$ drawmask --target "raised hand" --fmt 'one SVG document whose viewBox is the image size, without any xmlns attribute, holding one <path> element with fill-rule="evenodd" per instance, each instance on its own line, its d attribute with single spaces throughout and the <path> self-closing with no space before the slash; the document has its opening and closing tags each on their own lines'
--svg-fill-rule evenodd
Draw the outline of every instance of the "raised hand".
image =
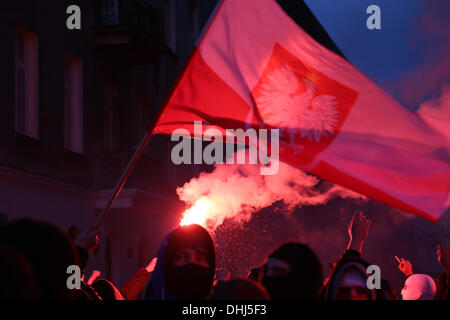
<svg viewBox="0 0 450 320">
<path fill-rule="evenodd" d="M 362 252 L 362 247 L 364 243 L 367 238 L 370 227 L 372 222 L 360 211 L 358 214 L 354 214 L 348 226 L 348 232 L 350 240 L 347 249 L 352 249 Z"/>
<path fill-rule="evenodd" d="M 412 263 L 408 260 L 403 259 L 405 258 L 401 258 L 401 259 L 398 266 L 399 270 L 406 276 L 413 274 L 413 272 Z"/>
</svg>

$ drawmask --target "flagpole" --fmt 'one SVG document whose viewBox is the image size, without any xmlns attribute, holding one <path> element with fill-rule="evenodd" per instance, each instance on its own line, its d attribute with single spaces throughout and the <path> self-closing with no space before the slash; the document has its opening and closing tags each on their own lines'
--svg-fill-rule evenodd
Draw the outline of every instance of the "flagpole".
<svg viewBox="0 0 450 320">
<path fill-rule="evenodd" d="M 167 96 L 165 101 L 158 110 L 147 130 L 142 138 L 133 155 L 129 161 L 121 177 L 113 190 L 112 194 L 111 194 L 95 224 L 96 229 L 98 230 L 108 214 L 114 202 L 115 201 L 130 175 L 140 158 L 147 145 L 160 118 L 168 102 L 173 94 L 174 90 L 180 79 L 178 79 L 175 86 L 172 88 Z M 181 75 L 185 72 L 183 71 Z"/>
<path fill-rule="evenodd" d="M 152 135 L 152 132 L 160 116 L 157 116 L 153 122 L 152 126 L 147 130 L 145 134 L 141 140 L 133 155 L 127 165 L 122 175 L 105 205 L 99 217 L 96 222 L 95 226 L 97 231 L 110 211 L 113 204 L 126 182 L 131 173 L 135 167 L 150 139 Z"/>
<path fill-rule="evenodd" d="M 127 165 L 121 177 L 113 190 L 112 194 L 111 194 L 95 224 L 95 228 L 98 230 L 108 214 L 114 202 L 115 201 L 130 175 L 140 158 L 147 145 L 160 118 L 165 108 L 168 103 L 174 92 L 176 87 L 184 74 L 185 70 L 183 70 L 180 75 L 175 84 L 171 89 L 164 102 L 160 107 L 157 112 L 148 128 Z M 189 60 L 185 63 L 188 64 Z"/>
<path fill-rule="evenodd" d="M 199 41 L 194 48 L 185 63 L 179 75 L 166 98 L 165 102 L 162 104 L 145 134 L 141 140 L 135 152 L 126 167 L 121 177 L 113 190 L 112 194 L 111 194 L 95 224 L 96 229 L 98 230 L 108 214 L 113 204 L 126 182 L 131 173 L 135 167 L 149 141 L 166 105 L 167 105 L 184 75 L 190 62 L 197 51 L 206 34 L 209 30 L 213 20 L 217 15 L 225 0 L 219 0 L 203 30 L 199 38 Z"/>
</svg>

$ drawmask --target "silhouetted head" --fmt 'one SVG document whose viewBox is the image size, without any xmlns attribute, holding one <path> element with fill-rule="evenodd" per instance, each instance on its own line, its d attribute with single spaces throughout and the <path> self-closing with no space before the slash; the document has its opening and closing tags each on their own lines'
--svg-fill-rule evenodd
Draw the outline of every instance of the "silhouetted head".
<svg viewBox="0 0 450 320">
<path fill-rule="evenodd" d="M 181 226 L 174 230 L 165 240 L 160 251 L 152 282 L 154 297 L 158 299 L 205 299 L 210 293 L 213 284 L 215 271 L 215 250 L 213 240 L 208 232 L 201 226 L 194 224 L 193 225 Z"/>
<path fill-rule="evenodd" d="M 215 286 L 211 295 L 210 300 L 270 300 L 270 296 L 264 287 L 259 283 L 255 281 L 248 279 L 237 279 L 233 280 L 226 281 L 217 286 Z"/>
<path fill-rule="evenodd" d="M 267 289 L 272 299 L 276 300 L 283 299 L 317 299 L 322 285 L 322 267 L 319 259 L 312 249 L 308 245 L 297 243 L 288 243 L 283 245 L 272 253 L 268 258 L 263 267 L 263 272 L 262 283 Z"/>
<path fill-rule="evenodd" d="M 71 265 L 79 265 L 78 258 L 73 244 L 67 235 L 59 229 L 47 223 L 34 221 L 25 219 L 7 224 L 0 229 L 0 242 L 8 245 L 14 248 L 23 255 L 30 265 L 34 273 L 43 298 L 46 299 L 71 299 L 74 293 L 68 289 L 66 282 L 68 277 L 67 268 Z"/>
</svg>

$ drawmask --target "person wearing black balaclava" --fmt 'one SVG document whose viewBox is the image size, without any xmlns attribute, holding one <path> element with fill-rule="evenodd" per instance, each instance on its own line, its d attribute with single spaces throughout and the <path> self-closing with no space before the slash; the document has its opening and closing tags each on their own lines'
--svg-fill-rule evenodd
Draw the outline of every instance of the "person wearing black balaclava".
<svg viewBox="0 0 450 320">
<path fill-rule="evenodd" d="M 263 274 L 261 282 L 267 289 L 270 295 L 273 300 L 284 300 L 293 299 L 312 300 L 317 299 L 322 285 L 322 268 L 320 260 L 314 252 L 308 245 L 299 243 L 288 243 L 283 245 L 270 254 L 263 267 Z"/>
<path fill-rule="evenodd" d="M 204 300 L 209 296 L 214 280 L 216 262 L 214 242 L 209 233 L 201 226 L 195 224 L 186 226 L 180 226 L 167 236 L 162 245 L 159 252 L 156 266 L 147 290 L 146 298 L 158 300 Z"/>
</svg>

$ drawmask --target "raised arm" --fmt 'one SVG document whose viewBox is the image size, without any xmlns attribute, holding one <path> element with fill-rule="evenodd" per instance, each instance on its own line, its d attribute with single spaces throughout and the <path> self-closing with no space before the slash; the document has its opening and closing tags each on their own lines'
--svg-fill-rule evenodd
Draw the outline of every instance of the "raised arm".
<svg viewBox="0 0 450 320">
<path fill-rule="evenodd" d="M 372 222 L 361 212 L 357 213 L 359 214 L 354 214 L 348 226 L 349 242 L 346 250 L 352 249 L 362 253 L 362 248 L 364 243 L 367 238 L 370 227 Z"/>
</svg>

